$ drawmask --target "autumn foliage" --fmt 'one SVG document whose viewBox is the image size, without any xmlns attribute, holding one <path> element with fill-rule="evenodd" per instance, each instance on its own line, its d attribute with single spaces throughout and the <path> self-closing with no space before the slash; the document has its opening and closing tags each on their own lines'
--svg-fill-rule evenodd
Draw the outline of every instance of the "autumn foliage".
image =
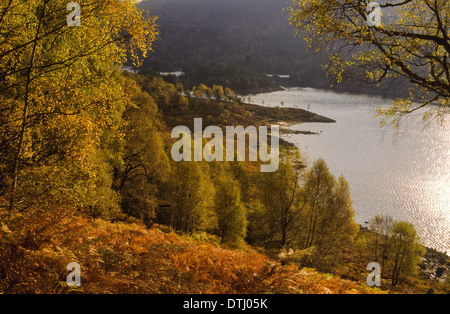
<svg viewBox="0 0 450 314">
<path fill-rule="evenodd" d="M 358 283 L 306 269 L 299 271 L 295 265 L 284 266 L 247 246 L 240 251 L 219 246 L 217 238 L 203 234 L 192 236 L 179 236 L 165 226 L 155 226 L 149 229 L 140 224 L 119 222 L 113 223 L 98 219 L 92 220 L 77 216 L 73 212 L 62 210 L 52 212 L 36 210 L 12 217 L 7 228 L 3 222 L 0 231 L 0 293 L 7 293 L 202 293 L 374 293 L 378 291 Z M 81 265 L 82 285 L 79 289 L 66 286 L 67 264 L 74 261 Z"/>
<path fill-rule="evenodd" d="M 379 291 L 368 288 L 364 280 L 349 281 L 304 267 L 330 272 L 341 269 L 353 251 L 358 227 L 353 220 L 354 214 L 348 185 L 344 178 L 334 179 L 323 161 L 316 161 L 308 171 L 299 154 L 293 154 L 289 147 L 282 150 L 280 171 L 270 174 L 258 172 L 258 164 L 247 162 L 176 162 L 170 159 L 171 144 L 170 127 L 180 124 L 187 125 L 202 112 L 206 121 L 221 126 L 233 124 L 262 125 L 278 121 L 331 121 L 308 112 L 292 108 L 263 108 L 245 104 L 230 91 L 219 86 L 200 86 L 189 91 L 180 83 L 171 84 L 158 77 L 122 73 L 120 69 L 127 60 L 136 62 L 149 51 L 158 33 L 154 17 L 145 18 L 130 1 L 80 0 L 83 9 L 82 27 L 76 29 L 65 26 L 65 2 L 61 0 L 9 0 L 0 15 L 0 293 L 369 293 Z M 67 265 L 72 262 L 81 264 L 82 287 L 69 287 L 66 282 Z M 302 258 L 289 265 L 275 256 L 283 246 L 300 252 Z M 359 275 L 366 269 L 357 264 Z"/>
</svg>

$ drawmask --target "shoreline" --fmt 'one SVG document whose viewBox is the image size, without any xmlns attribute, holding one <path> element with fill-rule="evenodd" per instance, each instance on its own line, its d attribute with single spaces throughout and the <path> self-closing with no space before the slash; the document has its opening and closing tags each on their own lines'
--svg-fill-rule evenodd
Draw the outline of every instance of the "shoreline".
<svg viewBox="0 0 450 314">
<path fill-rule="evenodd" d="M 203 118 L 206 124 L 222 126 L 229 125 L 240 125 L 245 126 L 267 124 L 278 124 L 283 127 L 298 124 L 315 122 L 316 123 L 335 123 L 336 121 L 332 119 L 301 108 L 283 107 L 285 108 L 269 107 L 248 103 L 243 103 L 239 106 L 234 102 L 222 100 L 200 98 L 196 98 L 196 103 L 195 108 L 191 108 L 184 110 L 179 110 L 176 108 L 162 112 L 168 127 L 172 128 L 176 126 L 183 125 L 192 128 L 193 124 L 194 118 Z"/>
<path fill-rule="evenodd" d="M 273 123 L 283 123 L 291 125 L 311 122 L 322 123 L 336 123 L 336 121 L 332 119 L 301 108 L 287 107 L 279 108 L 281 107 L 271 107 L 248 103 L 244 103 L 243 105 L 245 109 L 249 111 L 260 120 L 266 120 Z"/>
<path fill-rule="evenodd" d="M 442 283 L 449 279 L 450 273 L 450 255 L 446 252 L 441 251 L 437 249 L 421 244 L 425 250 L 425 254 L 421 256 L 421 260 L 418 265 L 418 272 L 422 275 L 429 280 L 433 280 L 437 282 Z M 365 232 L 374 236 L 376 232 L 361 224 L 358 224 L 361 232 Z M 378 236 L 385 236 L 378 232 Z"/>
</svg>

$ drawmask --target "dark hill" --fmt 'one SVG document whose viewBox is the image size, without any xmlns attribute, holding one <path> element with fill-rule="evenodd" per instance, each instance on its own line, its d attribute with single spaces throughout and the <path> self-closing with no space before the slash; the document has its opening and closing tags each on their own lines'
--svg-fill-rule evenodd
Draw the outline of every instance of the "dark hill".
<svg viewBox="0 0 450 314">
<path fill-rule="evenodd" d="M 284 9 L 290 4 L 290 0 L 153 0 L 139 4 L 140 8 L 146 9 L 153 15 L 160 16 L 158 20 L 161 34 L 154 50 L 144 64 L 145 68 L 160 71 L 169 71 L 194 70 L 211 63 L 220 63 L 236 66 L 244 66 L 255 72 L 290 75 L 290 79 L 277 81 L 283 86 L 305 86 L 319 88 L 330 88 L 332 81 L 325 76 L 321 66 L 327 61 L 327 56 L 307 52 L 307 45 L 301 37 L 294 36 L 294 30 L 289 21 L 289 11 Z M 356 82 L 344 82 L 334 90 L 356 93 L 366 93 L 392 95 L 392 91 L 398 92 L 398 85 L 390 83 L 382 85 L 379 89 Z"/>
<path fill-rule="evenodd" d="M 283 0 L 169 0 L 154 0 L 140 4 L 152 14 L 161 16 L 158 21 L 161 33 L 160 39 L 156 44 L 154 53 L 149 56 L 153 65 L 159 67 L 163 71 L 171 71 L 196 68 L 210 63 L 239 64 L 251 66 L 253 70 L 262 73 L 288 74 L 306 78 L 299 81 L 310 84 L 315 81 L 319 84 L 324 78 L 318 56 L 306 53 L 306 43 L 300 38 L 295 38 L 293 28 L 289 23 L 289 11 L 283 10 L 289 3 Z"/>
</svg>

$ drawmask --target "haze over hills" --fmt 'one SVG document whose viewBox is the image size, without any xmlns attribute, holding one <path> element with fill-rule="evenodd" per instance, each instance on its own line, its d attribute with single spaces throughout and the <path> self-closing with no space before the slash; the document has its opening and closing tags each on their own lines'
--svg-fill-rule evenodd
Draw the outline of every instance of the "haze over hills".
<svg viewBox="0 0 450 314">
<path fill-rule="evenodd" d="M 289 11 L 284 9 L 290 4 L 289 0 L 153 0 L 139 4 L 142 9 L 147 9 L 151 15 L 159 15 L 158 23 L 160 31 L 160 38 L 155 44 L 154 50 L 144 64 L 144 67 L 166 72 L 173 71 L 192 70 L 211 63 L 221 63 L 229 65 L 244 65 L 259 73 L 271 73 L 289 75 L 292 79 L 284 84 L 321 88 L 330 88 L 332 81 L 327 78 L 321 66 L 328 60 L 324 54 L 316 54 L 307 51 L 307 45 L 300 36 L 294 36 L 294 27 L 289 24 Z M 389 96 L 389 91 L 385 86 L 378 89 L 358 82 L 346 82 L 334 89 L 343 91 L 384 94 Z"/>
<path fill-rule="evenodd" d="M 288 5 L 288 1 L 282 0 L 192 0 L 188 1 L 176 0 L 154 0 L 140 4 L 154 15 L 159 15 L 158 23 L 161 33 L 160 39 L 155 43 L 155 51 L 150 56 L 153 65 L 158 62 L 162 71 L 173 71 L 187 69 L 193 69 L 212 62 L 230 64 L 242 64 L 246 61 L 251 64 L 253 70 L 263 73 L 287 74 L 291 75 L 305 74 L 308 82 L 324 80 L 318 56 L 306 53 L 306 45 L 302 38 L 294 38 L 294 29 L 289 23 L 289 13 L 284 8 Z"/>
</svg>

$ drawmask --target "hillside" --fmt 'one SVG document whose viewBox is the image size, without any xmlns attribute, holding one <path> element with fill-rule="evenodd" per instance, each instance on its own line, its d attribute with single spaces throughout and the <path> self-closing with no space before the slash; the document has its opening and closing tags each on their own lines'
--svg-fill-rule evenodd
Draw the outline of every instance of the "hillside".
<svg viewBox="0 0 450 314">
<path fill-rule="evenodd" d="M 371 289 L 364 283 L 359 283 L 333 276 L 321 274 L 309 269 L 299 271 L 296 266 L 281 266 L 279 262 L 265 256 L 248 246 L 241 250 L 234 250 L 221 247 L 216 237 L 201 233 L 190 235 L 178 235 L 166 227 L 156 225 L 149 229 L 140 223 L 120 221 L 113 223 L 98 219 L 91 220 L 68 213 L 50 213 L 34 212 L 15 217 L 15 221 L 32 220 L 40 222 L 25 230 L 23 225 L 14 224 L 0 228 L 0 240 L 7 249 L 2 253 L 1 266 L 9 265 L 6 279 L 3 273 L 0 283 L 0 293 L 36 293 L 40 294 L 55 293 L 125 293 L 129 294 L 140 293 L 165 294 L 178 293 L 224 293 L 228 294 L 257 293 L 380 293 L 379 289 Z M 67 274 L 65 270 L 67 263 L 75 261 L 82 265 L 82 288 L 68 288 L 65 282 Z"/>
<path fill-rule="evenodd" d="M 261 250 L 248 245 L 239 250 L 220 245 L 218 237 L 204 233 L 197 233 L 190 235 L 179 235 L 166 226 L 156 225 L 148 228 L 136 219 L 124 217 L 111 222 L 100 219 L 88 219 L 67 211 L 42 212 L 35 211 L 13 216 L 13 223 L 8 227 L 2 224 L 0 230 L 0 242 L 4 249 L 1 254 L 0 269 L 9 270 L 0 276 L 0 293 L 10 294 L 15 293 L 59 294 L 74 293 L 103 294 L 134 294 L 138 293 L 163 294 L 248 294 L 364 294 L 397 293 L 425 293 L 430 282 L 411 278 L 408 284 L 391 290 L 382 290 L 368 287 L 365 281 L 366 273 L 359 274 L 359 279 L 342 279 L 346 276 L 321 273 L 309 268 L 299 269 L 295 264 L 283 265 L 280 260 L 268 257 Z M 70 288 L 66 284 L 66 264 L 75 261 L 82 265 L 82 286 Z M 32 229 L 19 222 L 36 221 Z M 2 217 L 6 211 L 0 211 Z"/>
<path fill-rule="evenodd" d="M 217 0 L 208 1 L 200 0 L 185 1 L 175 0 L 157 0 L 141 3 L 141 7 L 148 9 L 151 14 L 159 16 L 158 23 L 161 32 L 160 39 L 155 45 L 155 52 L 149 56 L 150 60 L 158 60 L 161 64 L 162 69 L 166 71 L 188 68 L 192 69 L 213 62 L 230 64 L 243 63 L 246 57 L 252 57 L 253 68 L 258 71 L 268 73 L 288 74 L 291 70 L 293 65 L 298 68 L 309 63 L 304 59 L 306 46 L 304 42 L 293 37 L 294 32 L 288 21 L 288 12 L 282 9 L 287 6 L 288 1 L 266 0 L 233 0 L 229 1 Z M 320 68 L 316 65 L 315 70 Z"/>
<path fill-rule="evenodd" d="M 283 107 L 265 108 L 248 104 L 227 86 L 186 85 L 178 80 L 170 81 L 151 72 L 134 74 L 119 69 L 151 51 L 159 33 L 154 20 L 144 18 L 133 2 L 92 0 L 83 3 L 83 27 L 65 27 L 67 3 L 63 0 L 9 1 L 2 10 L 0 40 L 0 265 L 0 294 L 42 294 L 85 293 L 89 294 L 262 293 L 375 293 L 392 292 L 425 293 L 432 287 L 436 293 L 449 292 L 449 260 L 437 252 L 429 253 L 431 263 L 420 264 L 423 248 L 413 224 L 376 217 L 379 224 L 389 222 L 383 237 L 363 229 L 356 223 L 349 184 L 343 176 L 335 177 L 323 159 L 307 162 L 298 150 L 287 145 L 273 146 L 259 140 L 268 133 L 249 136 L 249 145 L 258 146 L 259 158 L 237 158 L 221 163 L 221 126 L 256 125 L 334 121 L 304 110 Z M 238 53 L 250 71 L 257 71 L 256 52 L 266 46 L 253 45 L 252 39 L 260 37 L 259 44 L 271 44 L 265 34 L 282 37 L 277 24 L 265 32 L 263 25 L 271 25 L 274 1 L 260 1 L 266 11 L 254 16 L 256 0 L 224 2 L 193 0 L 189 2 L 154 1 L 163 7 L 168 6 L 177 18 L 167 21 L 187 30 L 174 29 L 175 34 L 186 34 L 187 43 L 177 47 L 180 37 L 169 44 L 183 51 L 175 60 L 202 58 L 202 50 L 196 57 L 189 48 L 202 48 L 215 59 L 222 54 L 224 43 L 233 49 L 222 62 L 233 62 L 234 40 L 243 40 L 239 35 L 244 25 L 254 32 L 240 47 L 253 47 L 254 57 L 244 50 Z M 366 285 L 367 266 L 382 256 L 384 282 L 378 290 Z M 215 46 L 195 41 L 209 38 L 201 32 L 218 36 L 225 16 L 234 31 L 220 38 L 216 53 L 209 50 Z M 205 123 L 220 126 L 200 138 L 196 129 L 174 128 L 180 124 L 190 126 L 194 117 L 204 117 Z M 250 150 L 235 150 L 229 140 L 225 146 L 228 156 L 245 157 Z M 267 161 L 278 167 L 267 172 L 258 167 Z M 189 29 L 189 24 L 198 22 L 200 37 L 191 41 L 198 28 Z M 79 266 L 81 281 L 69 282 Z M 205 158 L 197 159 L 199 151 Z M 199 150 L 197 143 L 206 145 Z"/>
<path fill-rule="evenodd" d="M 212 232 L 196 227 L 185 232 L 169 219 L 165 226 L 164 207 L 151 209 L 151 199 L 146 200 L 139 188 L 143 185 L 145 194 L 153 188 L 138 181 L 131 181 L 133 185 L 124 185 L 121 213 L 98 218 L 94 215 L 80 212 L 77 206 L 68 206 L 66 202 L 49 207 L 33 206 L 24 211 L 9 213 L 6 209 L 0 211 L 0 293 L 121 293 L 183 294 L 200 293 L 242 294 L 247 293 L 291 294 L 352 293 L 425 293 L 432 287 L 436 293 L 446 292 L 447 286 L 437 281 L 447 269 L 448 260 L 439 254 L 429 255 L 421 267 L 424 272 L 407 278 L 400 286 L 391 287 L 387 277 L 380 289 L 369 288 L 366 283 L 366 264 L 372 260 L 375 235 L 367 230 L 361 229 L 355 234 L 357 243 L 366 243 L 362 248 L 357 244 L 345 248 L 339 258 L 332 257 L 332 261 L 338 263 L 328 271 L 319 271 L 320 263 L 306 267 L 299 267 L 295 254 L 283 260 L 278 259 L 279 250 L 274 246 L 273 233 L 265 233 L 264 212 L 258 212 L 258 199 L 262 198 L 261 177 L 255 164 L 246 161 L 244 169 L 232 164 L 221 170 L 233 173 L 239 181 L 231 181 L 242 188 L 242 201 L 248 209 L 249 224 L 245 243 L 237 247 L 233 242 L 222 242 L 215 228 L 209 228 Z M 173 85 L 165 83 L 159 78 L 132 77 L 149 91 L 161 89 L 154 97 L 161 110 L 161 118 L 165 125 L 162 136 L 169 144 L 170 128 L 179 124 L 191 126 L 193 117 L 201 117 L 214 124 L 221 125 L 232 119 L 234 123 L 243 125 L 275 123 L 283 121 L 295 123 L 312 121 L 329 123 L 333 121 L 304 110 L 283 108 L 267 108 L 249 104 L 228 102 L 211 99 L 190 99 L 191 104 L 184 105 L 177 99 L 181 97 Z M 65 282 L 67 275 L 66 266 L 73 261 L 82 265 L 82 287 L 70 289 Z M 131 110 L 129 114 L 135 124 L 147 117 L 140 111 L 134 116 Z M 150 99 L 143 97 L 147 102 L 141 104 L 143 112 L 147 112 Z M 129 141 L 139 137 L 132 125 L 128 132 L 133 135 Z M 125 159 L 129 164 L 136 163 L 146 166 L 141 160 Z M 174 181 L 187 180 L 175 173 Z M 160 204 L 170 201 L 153 192 L 158 195 Z M 176 196 L 181 191 L 177 188 L 171 196 Z M 208 166 L 208 172 L 219 170 Z M 152 138 L 148 138 L 149 143 L 155 144 Z M 0 203 L 6 203 L 5 199 L 0 198 Z"/>
</svg>

